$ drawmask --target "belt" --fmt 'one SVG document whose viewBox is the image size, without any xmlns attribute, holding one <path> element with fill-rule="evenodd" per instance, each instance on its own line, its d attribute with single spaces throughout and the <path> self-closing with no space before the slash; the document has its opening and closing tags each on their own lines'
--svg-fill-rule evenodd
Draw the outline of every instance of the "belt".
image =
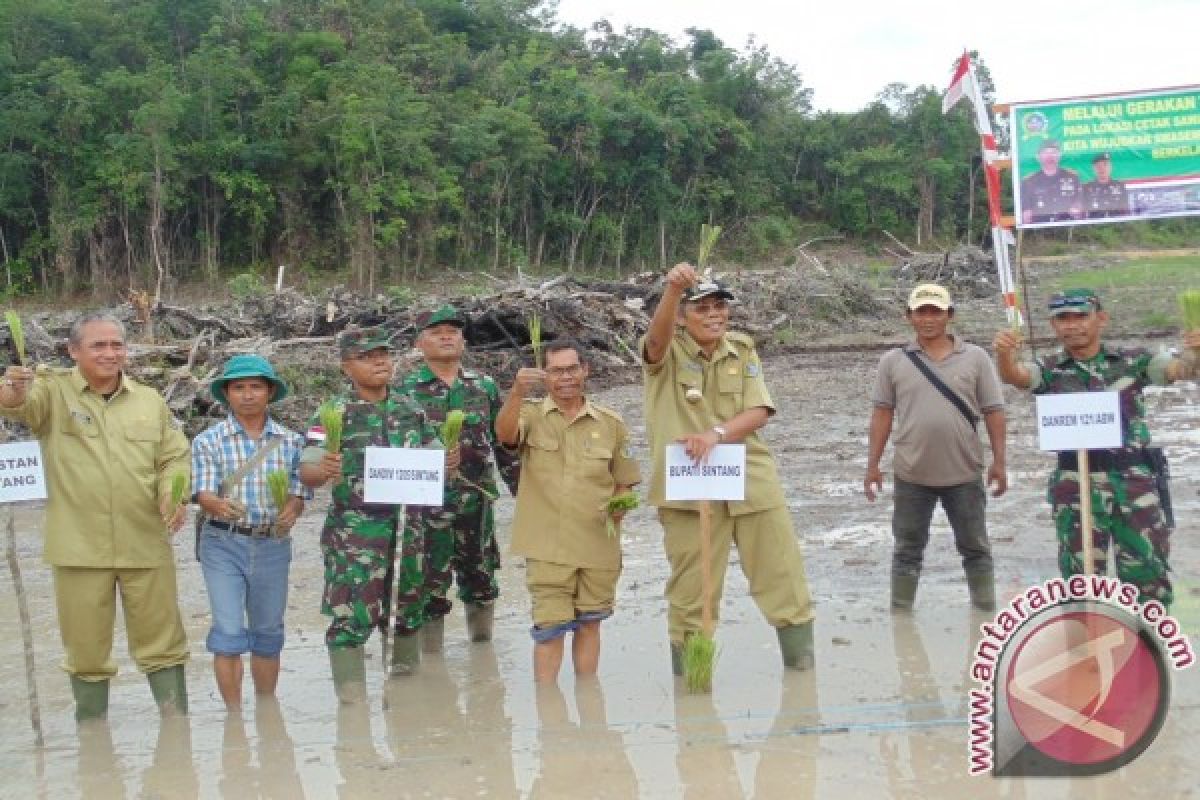
<svg viewBox="0 0 1200 800">
<path fill-rule="evenodd" d="M 208 519 L 207 524 L 214 528 L 231 532 L 236 534 L 249 536 L 255 538 L 286 538 L 288 533 L 277 533 L 274 525 L 248 526 L 239 525 L 214 519 Z"/>
<path fill-rule="evenodd" d="M 1148 458 L 1144 451 L 1139 449 L 1135 451 L 1119 450 L 1088 450 L 1088 463 L 1090 471 L 1120 470 L 1137 466 L 1145 466 L 1149 464 Z M 1067 471 L 1078 471 L 1078 457 L 1076 451 L 1059 451 L 1058 456 L 1058 468 Z"/>
</svg>

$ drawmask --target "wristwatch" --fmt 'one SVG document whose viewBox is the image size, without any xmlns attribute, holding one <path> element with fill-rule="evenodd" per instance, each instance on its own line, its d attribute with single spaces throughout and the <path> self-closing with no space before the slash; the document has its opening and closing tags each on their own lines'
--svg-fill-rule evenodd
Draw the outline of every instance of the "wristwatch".
<svg viewBox="0 0 1200 800">
<path fill-rule="evenodd" d="M 718 437 L 718 444 L 722 443 L 727 434 L 726 429 L 722 426 L 716 425 L 711 428 L 713 432 L 717 433 Z"/>
</svg>

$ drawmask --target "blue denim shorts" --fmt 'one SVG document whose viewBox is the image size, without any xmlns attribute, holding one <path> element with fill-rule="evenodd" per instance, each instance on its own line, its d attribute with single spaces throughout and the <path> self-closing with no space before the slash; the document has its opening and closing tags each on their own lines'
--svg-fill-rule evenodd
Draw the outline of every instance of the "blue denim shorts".
<svg viewBox="0 0 1200 800">
<path fill-rule="evenodd" d="M 210 603 L 212 622 L 206 641 L 207 650 L 218 655 L 239 655 L 249 652 L 257 656 L 271 658 L 278 656 L 284 644 L 284 614 L 287 602 L 289 569 L 292 556 L 291 538 L 259 538 L 218 529 L 206 523 L 200 533 L 199 555 Z"/>
</svg>

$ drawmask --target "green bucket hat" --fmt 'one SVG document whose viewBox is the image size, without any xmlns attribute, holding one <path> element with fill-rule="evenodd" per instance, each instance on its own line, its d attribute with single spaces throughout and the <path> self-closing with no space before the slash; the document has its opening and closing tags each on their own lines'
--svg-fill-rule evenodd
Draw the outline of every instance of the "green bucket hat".
<svg viewBox="0 0 1200 800">
<path fill-rule="evenodd" d="M 1064 290 L 1053 294 L 1048 301 L 1047 308 L 1052 317 L 1065 313 L 1087 313 L 1101 310 L 1101 303 L 1098 295 L 1094 290 L 1087 288 L 1075 288 Z"/>
<path fill-rule="evenodd" d="M 440 324 L 450 324 L 462 329 L 466 327 L 466 320 L 452 305 L 446 304 L 434 310 L 420 313 L 416 318 L 416 327 L 418 332 Z"/>
<path fill-rule="evenodd" d="M 275 388 L 270 403 L 277 402 L 288 395 L 288 387 L 277 375 L 269 361 L 262 356 L 251 354 L 240 354 L 231 357 L 225 364 L 222 374 L 212 381 L 210 390 L 214 398 L 224 405 L 229 406 L 225 390 L 226 384 L 230 381 L 247 378 L 261 378 L 266 380 Z"/>
<path fill-rule="evenodd" d="M 366 328 L 350 328 L 343 331 L 337 338 L 337 346 L 340 358 L 344 359 L 359 354 L 382 348 L 389 350 L 393 349 L 391 337 L 385 329 L 379 326 Z"/>
</svg>

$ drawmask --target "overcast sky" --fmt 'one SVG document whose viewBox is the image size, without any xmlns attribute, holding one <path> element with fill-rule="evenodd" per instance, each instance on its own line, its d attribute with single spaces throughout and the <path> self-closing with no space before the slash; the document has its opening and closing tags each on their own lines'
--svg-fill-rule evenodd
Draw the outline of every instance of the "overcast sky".
<svg viewBox="0 0 1200 800">
<path fill-rule="evenodd" d="M 774 55 L 798 68 L 805 86 L 813 90 L 813 108 L 852 112 L 865 107 L 888 83 L 947 85 L 953 60 L 966 48 L 978 50 L 992 74 L 999 102 L 1025 101 L 1200 83 L 1200 0 L 1057 0 L 1010 0 L 1006 2 L 947 2 L 939 0 L 559 0 L 558 19 L 586 30 L 596 19 L 607 18 L 619 32 L 627 25 L 659 30 L 683 42 L 686 27 L 710 28 L 728 46 L 740 50 L 751 35 Z"/>
</svg>

